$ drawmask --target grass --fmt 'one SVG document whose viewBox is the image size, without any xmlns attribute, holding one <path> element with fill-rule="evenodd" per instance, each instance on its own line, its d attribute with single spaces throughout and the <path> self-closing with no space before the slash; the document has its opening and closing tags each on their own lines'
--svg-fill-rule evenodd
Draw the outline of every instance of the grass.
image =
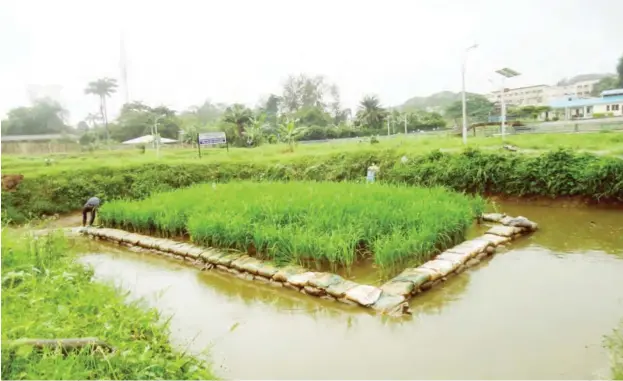
<svg viewBox="0 0 623 381">
<path fill-rule="evenodd" d="M 288 152 L 285 145 L 266 145 L 256 148 L 230 148 L 229 153 L 224 149 L 204 149 L 202 159 L 198 159 L 196 149 L 167 147 L 161 151 L 161 159 L 157 160 L 153 151 L 141 154 L 135 149 L 49 155 L 55 162 L 50 166 L 45 165 L 44 156 L 30 156 L 2 155 L 2 173 L 19 173 L 29 177 L 44 175 L 53 175 L 60 172 L 103 167 L 118 168 L 158 162 L 168 164 L 201 163 L 237 163 L 250 161 L 254 162 L 277 163 L 284 160 L 314 158 L 341 153 L 345 154 L 355 152 L 378 154 L 387 150 L 397 150 L 401 154 L 409 156 L 425 154 L 438 149 L 442 150 L 457 151 L 463 149 L 462 140 L 458 137 L 441 135 L 437 136 L 399 136 L 389 139 L 382 138 L 379 144 L 360 143 L 351 141 L 344 142 L 337 141 L 315 144 L 300 144 L 293 153 Z M 570 148 L 575 150 L 596 151 L 602 154 L 619 155 L 623 142 L 623 132 L 607 132 L 590 134 L 545 134 L 519 135 L 508 137 L 505 143 L 531 150 L 550 150 L 560 147 Z M 470 137 L 468 141 L 469 146 L 485 149 L 499 149 L 503 143 L 501 139 L 496 137 Z"/>
<path fill-rule="evenodd" d="M 2 230 L 2 379 L 214 379 L 208 365 L 193 357 L 175 351 L 168 342 L 168 325 L 161 320 L 155 310 L 142 308 L 139 302 L 128 303 L 121 291 L 107 284 L 91 282 L 92 271 L 75 262 L 74 251 L 78 248 L 63 237 L 54 235 L 37 239 L 20 235 L 11 229 Z M 116 347 L 117 351 L 111 354 L 101 351 L 92 353 L 87 349 L 66 355 L 54 350 L 36 351 L 30 346 L 10 347 L 6 341 L 24 338 L 53 339 L 78 337 L 97 337 Z"/>
<path fill-rule="evenodd" d="M 606 338 L 606 345 L 610 351 L 612 378 L 614 380 L 623 380 L 623 319 L 619 324 L 619 326 L 611 335 Z"/>
<path fill-rule="evenodd" d="M 220 185 L 199 185 L 180 190 L 156 194 L 142 201 L 116 201 L 103 205 L 99 217 L 105 225 L 166 236 L 176 236 L 188 233 L 194 242 L 211 246 L 247 251 L 283 263 L 312 261 L 319 264 L 349 267 L 354 264 L 359 256 L 372 254 L 376 265 L 383 271 L 390 271 L 403 266 L 408 261 L 425 262 L 436 249 L 447 247 L 463 239 L 467 229 L 484 208 L 484 201 L 440 188 L 424 188 L 370 184 L 309 182 L 271 183 L 234 182 Z"/>
</svg>

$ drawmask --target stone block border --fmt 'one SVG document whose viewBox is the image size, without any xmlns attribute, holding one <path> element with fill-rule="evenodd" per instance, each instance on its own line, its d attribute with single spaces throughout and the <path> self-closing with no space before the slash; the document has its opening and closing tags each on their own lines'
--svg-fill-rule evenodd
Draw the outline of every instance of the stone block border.
<svg viewBox="0 0 623 381">
<path fill-rule="evenodd" d="M 143 248 L 161 255 L 176 257 L 190 262 L 204 270 L 214 270 L 233 275 L 242 279 L 255 281 L 277 287 L 285 287 L 309 295 L 348 304 L 371 308 L 381 314 L 396 316 L 410 313 L 408 300 L 420 293 L 427 291 L 468 268 L 476 265 L 486 258 L 494 254 L 498 246 L 503 245 L 523 235 L 537 230 L 537 224 L 524 217 L 512 217 L 498 213 L 490 213 L 481 215 L 481 220 L 495 224 L 484 235 L 464 242 L 441 253 L 419 267 L 405 269 L 400 274 L 379 287 L 352 282 L 332 273 L 313 272 L 299 266 L 291 266 L 279 267 L 269 261 L 263 261 L 242 253 L 228 252 L 160 238 L 131 233 L 122 230 L 106 228 L 82 228 L 77 231 L 93 238 L 110 240 L 127 246 Z"/>
</svg>

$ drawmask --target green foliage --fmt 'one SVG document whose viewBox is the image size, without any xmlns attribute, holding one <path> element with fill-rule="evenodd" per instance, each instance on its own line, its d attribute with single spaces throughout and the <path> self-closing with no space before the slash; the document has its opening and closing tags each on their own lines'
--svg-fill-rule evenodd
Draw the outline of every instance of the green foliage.
<svg viewBox="0 0 623 381">
<path fill-rule="evenodd" d="M 281 140 L 288 145 L 290 152 L 294 152 L 294 146 L 297 140 L 305 133 L 306 129 L 303 127 L 297 127 L 296 124 L 297 121 L 293 120 L 288 120 L 284 123 L 280 124 L 278 132 Z"/>
<path fill-rule="evenodd" d="M 142 201 L 119 201 L 106 204 L 101 208 L 100 219 L 106 225 L 170 236 L 188 232 L 194 242 L 224 248 L 234 248 L 245 252 L 252 245 L 261 255 L 281 263 L 313 261 L 348 267 L 356 262 L 357 256 L 372 252 L 376 263 L 382 271 L 395 270 L 414 258 L 422 264 L 438 249 L 447 247 L 463 239 L 467 228 L 472 224 L 474 217 L 482 212 L 485 203 L 479 198 L 475 199 L 441 188 L 427 189 L 401 186 L 306 182 L 270 183 L 235 182 L 216 186 L 202 185 L 155 195 Z M 313 177 L 322 168 L 308 168 Z"/>
<path fill-rule="evenodd" d="M 601 79 L 593 86 L 592 90 L 591 95 L 595 97 L 600 97 L 602 91 L 614 89 L 619 86 L 619 78 L 616 76 L 609 76 Z"/>
<path fill-rule="evenodd" d="M 367 95 L 360 101 L 359 108 L 356 115 L 356 124 L 361 127 L 373 129 L 379 129 L 384 128 L 384 123 L 388 115 L 387 110 L 382 107 L 379 99 L 375 96 Z"/>
<path fill-rule="evenodd" d="M 160 136 L 166 138 L 177 139 L 178 135 L 180 122 L 174 111 L 164 106 L 152 108 L 139 102 L 133 102 L 124 105 L 118 118 L 116 125 L 111 125 L 111 137 L 115 140 L 120 142 L 142 136 L 151 133 L 155 124 L 157 124 L 158 132 Z"/>
<path fill-rule="evenodd" d="M 338 181 L 363 179 L 367 166 L 374 162 L 385 168 L 379 175 L 380 181 L 423 186 L 445 186 L 461 191 L 514 196 L 575 196 L 604 201 L 613 200 L 623 201 L 623 159 L 580 153 L 575 149 L 562 149 L 535 156 L 514 153 L 470 150 L 460 154 L 433 151 L 429 153 L 407 152 L 387 143 L 374 146 L 353 144 L 353 148 L 339 144 L 339 150 L 322 153 L 313 150 L 311 154 L 290 154 L 285 158 L 281 152 L 273 157 L 252 156 L 246 152 L 234 160 L 229 158 L 232 152 L 205 162 L 173 160 L 154 165 L 151 161 L 131 161 L 127 158 L 110 164 L 96 157 L 81 165 L 77 161 L 65 166 L 59 163 L 51 170 L 25 159 L 11 165 L 10 173 L 28 173 L 15 192 L 2 192 L 2 218 L 17 221 L 46 214 L 62 213 L 79 209 L 90 196 L 97 195 L 105 201 L 122 198 L 142 199 L 154 192 L 185 187 L 196 183 L 217 181 L 222 182 L 236 179 L 267 180 L 313 180 Z M 397 164 L 406 153 L 410 159 L 407 165 Z M 610 141 L 621 143 L 619 134 L 612 134 Z M 554 136 L 544 143 L 551 145 L 561 138 Z M 10 162 L 3 158 L 3 172 Z M 599 141 L 607 140 L 607 135 L 599 134 Z M 427 139 L 418 145 L 431 144 Z M 508 142 L 517 145 L 521 140 Z M 591 136 L 581 136 L 584 141 Z"/>
<path fill-rule="evenodd" d="M 107 108 L 106 103 L 106 98 L 111 96 L 112 94 L 116 92 L 117 87 L 118 87 L 116 79 L 108 78 L 102 78 L 95 81 L 89 82 L 85 90 L 85 94 L 90 94 L 98 96 L 100 101 L 100 112 L 105 125 L 106 135 L 108 142 L 110 135 L 108 124 Z"/>
<path fill-rule="evenodd" d="M 126 300 L 125 295 L 111 285 L 92 282 L 93 273 L 81 264 L 75 262 L 74 247 L 62 236 L 50 236 L 37 239 L 22 237 L 9 229 L 2 229 L 2 379 L 209 379 L 214 378 L 207 364 L 187 355 L 175 352 L 168 341 L 168 325 L 160 320 L 157 310 L 143 308 L 139 302 Z M 27 346 L 10 347 L 6 341 L 27 338 L 56 339 L 78 337 L 97 337 L 117 348 L 116 352 L 109 354 L 99 353 L 91 354 L 88 349 L 65 356 L 59 352 L 48 350 L 40 353 Z"/>
<path fill-rule="evenodd" d="M 33 105 L 29 107 L 19 107 L 9 111 L 6 119 L 2 121 L 1 131 L 3 135 L 23 135 L 46 134 L 51 134 L 67 132 L 71 129 L 64 122 L 66 111 L 56 102 L 50 99 L 36 100 Z"/>
<path fill-rule="evenodd" d="M 486 97 L 476 94 L 468 94 L 466 97 L 466 109 L 467 117 L 473 122 L 477 122 L 486 121 L 491 113 L 494 109 L 494 104 L 489 101 Z M 450 105 L 445 111 L 445 116 L 454 119 L 462 119 L 462 100 L 457 100 Z"/>
</svg>

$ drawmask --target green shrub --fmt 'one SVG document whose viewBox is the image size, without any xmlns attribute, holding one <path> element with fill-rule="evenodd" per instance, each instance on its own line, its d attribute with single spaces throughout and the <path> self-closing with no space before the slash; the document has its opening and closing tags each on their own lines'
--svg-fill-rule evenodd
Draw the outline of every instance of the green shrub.
<svg viewBox="0 0 623 381">
<path fill-rule="evenodd" d="M 434 151 L 428 154 L 412 157 L 407 165 L 398 164 L 404 153 L 397 149 L 372 151 L 362 150 L 315 157 L 311 156 L 287 158 L 277 163 L 266 160 L 250 160 L 214 162 L 208 164 L 196 163 L 143 164 L 111 168 L 107 167 L 85 168 L 57 173 L 52 176 L 26 177 L 15 192 L 2 192 L 2 217 L 15 220 L 49 214 L 78 210 L 90 196 L 97 195 L 105 201 L 124 198 L 141 200 L 154 192 L 179 188 L 202 182 L 224 182 L 232 180 L 298 180 L 347 181 L 362 180 L 365 176 L 367 167 L 374 162 L 380 166 L 379 181 L 420 186 L 445 186 L 458 191 L 515 196 L 577 196 L 599 201 L 623 201 L 623 160 L 615 157 L 599 156 L 562 149 L 535 156 L 504 152 L 485 152 L 470 150 L 457 154 Z"/>
</svg>

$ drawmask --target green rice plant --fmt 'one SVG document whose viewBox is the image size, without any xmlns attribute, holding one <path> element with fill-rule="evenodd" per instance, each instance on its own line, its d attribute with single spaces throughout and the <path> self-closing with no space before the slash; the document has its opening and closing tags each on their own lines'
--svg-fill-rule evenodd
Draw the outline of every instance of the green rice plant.
<svg viewBox="0 0 623 381">
<path fill-rule="evenodd" d="M 100 219 L 105 224 L 165 236 L 189 234 L 192 240 L 200 244 L 243 251 L 282 263 L 297 262 L 303 264 L 313 262 L 319 265 L 350 268 L 361 256 L 372 255 L 375 263 L 383 272 L 390 272 L 409 262 L 425 262 L 433 254 L 463 239 L 475 216 L 483 212 L 485 203 L 482 198 L 463 195 L 441 187 L 423 188 L 398 185 L 314 182 L 250 182 L 246 181 L 214 185 L 196 185 L 188 188 L 156 194 L 139 201 L 115 201 L 102 205 Z"/>
</svg>

